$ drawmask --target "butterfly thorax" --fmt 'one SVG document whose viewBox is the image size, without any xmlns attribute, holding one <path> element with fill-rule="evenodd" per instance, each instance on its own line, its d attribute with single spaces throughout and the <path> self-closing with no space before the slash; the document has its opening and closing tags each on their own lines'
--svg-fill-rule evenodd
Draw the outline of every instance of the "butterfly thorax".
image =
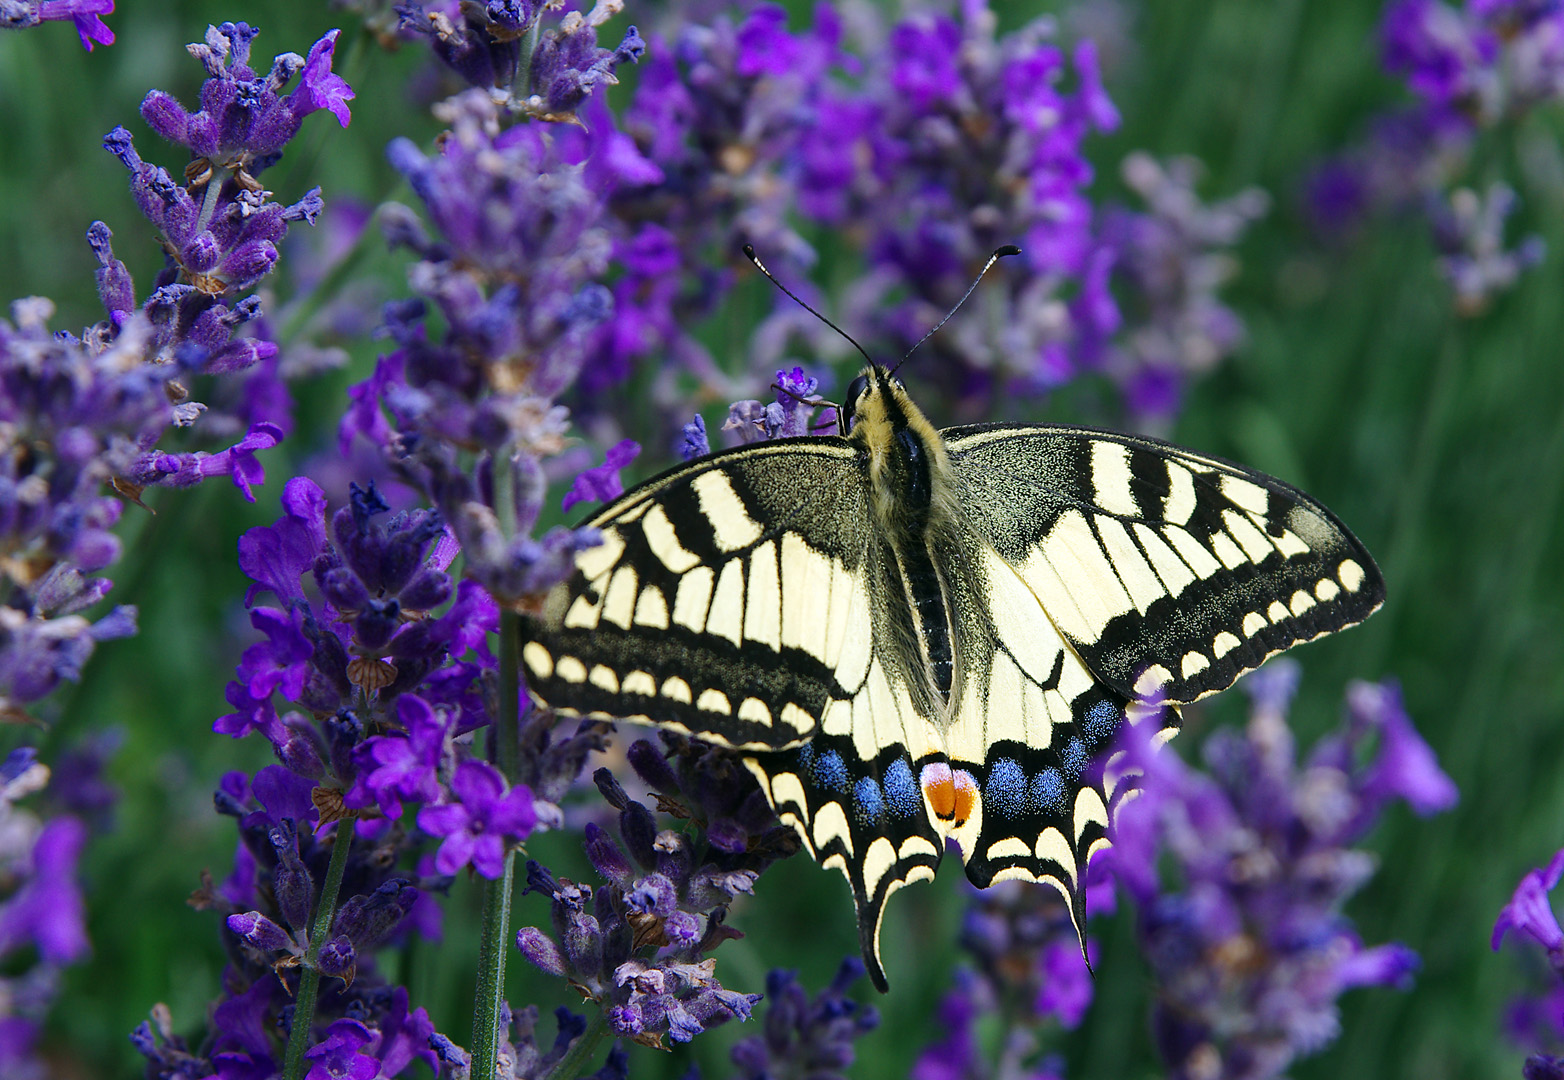
<svg viewBox="0 0 1564 1080">
<path fill-rule="evenodd" d="M 871 366 L 852 384 L 847 407 L 852 426 L 848 438 L 863 447 L 867 461 L 870 504 L 883 556 L 881 562 L 893 595 L 905 596 L 910 619 L 888 620 L 902 630 L 893 643 L 909 682 L 918 683 L 917 673 L 929 673 L 932 694 L 939 699 L 939 712 L 951 694 L 954 668 L 948 582 L 933 553 L 942 548 L 941 539 L 953 526 L 956 513 L 944 440 L 895 379 L 883 367 Z"/>
</svg>

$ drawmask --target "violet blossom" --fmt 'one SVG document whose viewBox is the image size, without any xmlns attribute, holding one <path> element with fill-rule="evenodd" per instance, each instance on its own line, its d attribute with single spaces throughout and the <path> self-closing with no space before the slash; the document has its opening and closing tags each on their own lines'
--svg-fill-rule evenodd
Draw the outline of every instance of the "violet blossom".
<svg viewBox="0 0 1564 1080">
<path fill-rule="evenodd" d="M 743 936 L 724 922 L 733 898 L 750 890 L 767 865 L 800 849 L 795 834 L 777 822 L 753 778 L 729 752 L 665 734 L 663 752 L 644 739 L 631 746 L 630 759 L 637 772 L 660 793 L 659 805 L 701 826 L 697 833 L 658 830 L 652 811 L 629 796 L 605 768 L 593 776 L 602 795 L 619 811 L 620 842 L 595 824 L 586 825 L 586 853 L 605 884 L 594 888 L 558 878 L 537 862 L 529 862 L 527 891 L 550 896 L 553 935 L 531 926 L 517 932 L 517 947 L 539 970 L 563 978 L 602 1009 L 616 1034 L 650 1045 L 661 1045 L 663 1036 L 680 1043 L 732 1018 L 747 1019 L 759 996 L 728 991 L 716 980 L 714 951 L 723 941 Z"/>
<path fill-rule="evenodd" d="M 1451 806 L 1456 793 L 1399 709 L 1399 697 L 1383 687 L 1355 686 L 1346 730 L 1322 739 L 1303 763 L 1297 763 L 1285 712 L 1298 676 L 1295 663 L 1274 661 L 1242 682 L 1255 703 L 1246 732 L 1215 732 L 1203 748 L 1209 775 L 1184 765 L 1170 748 L 1152 749 L 1145 722 L 1125 729 L 1119 768 L 1124 776 L 1139 775 L 1139 795 L 1117 814 L 1111 865 L 1137 904 L 1141 939 L 1158 986 L 1153 1026 L 1158 1047 L 1173 1076 L 1277 1077 L 1297 1058 L 1317 1051 L 1337 1037 L 1339 1026 L 1336 998 L 1354 986 L 1405 985 L 1418 964 L 1417 955 L 1400 944 L 1365 946 L 1340 908 L 1373 874 L 1373 856 L 1350 846 L 1365 834 L 1390 796 L 1406 798 L 1420 815 Z M 1182 885 L 1164 892 L 1154 871 L 1156 851 L 1167 851 L 1179 866 Z M 1361 765 L 1362 747 L 1378 734 L 1378 751 Z"/>
<path fill-rule="evenodd" d="M 598 0 L 588 12 L 568 11 L 546 31 L 540 21 L 558 8 L 532 0 L 497 0 L 484 4 L 458 4 L 443 0 L 415 0 L 397 6 L 402 30 L 426 35 L 436 57 L 467 84 L 483 90 L 503 92 L 506 107 L 518 115 L 550 121 L 573 121 L 575 112 L 599 86 L 616 84 L 615 68 L 639 60 L 647 48 L 634 25 L 628 27 L 618 47 L 609 49 L 598 46 L 597 29 L 623 10 L 623 0 Z"/>
<path fill-rule="evenodd" d="M 1523 115 L 1564 98 L 1564 13 L 1557 4 L 1478 0 L 1392 0 L 1380 24 L 1384 66 L 1404 79 L 1416 102 L 1377 119 L 1368 138 L 1317 169 L 1308 190 L 1313 216 L 1331 234 L 1341 234 L 1370 212 L 1411 208 L 1429 218 L 1442 272 L 1451 285 L 1457 313 L 1468 316 L 1480 314 L 1544 256 L 1541 238 L 1527 235 L 1514 249 L 1506 249 L 1503 224 L 1518 203 L 1511 187 L 1486 175 L 1474 156 L 1488 145 L 1477 138 L 1481 132 L 1512 130 Z M 1460 184 L 1474 175 L 1485 176 L 1485 194 Z"/>
<path fill-rule="evenodd" d="M 746 1036 L 735 1044 L 729 1055 L 740 1077 L 750 1080 L 789 1075 L 806 1076 L 820 1080 L 839 1080 L 846 1077 L 857 1055 L 853 1042 L 879 1026 L 879 1011 L 847 997 L 847 989 L 864 976 L 863 962 L 856 957 L 849 957 L 842 963 L 831 983 L 813 996 L 807 993 L 794 971 L 774 970 L 767 975 L 766 1008 L 761 1034 Z"/>
<path fill-rule="evenodd" d="M 1497 951 L 1507 936 L 1524 946 L 1539 946 L 1553 977 L 1548 990 L 1516 1000 L 1509 1007 L 1506 1028 L 1529 1054 L 1522 1071 L 1527 1080 L 1551 1080 L 1564 1075 L 1564 933 L 1548 896 L 1564 876 L 1564 850 L 1558 851 L 1544 868 L 1533 868 L 1522 877 L 1510 900 L 1501 910 L 1493 928 L 1491 946 Z"/>
<path fill-rule="evenodd" d="M 116 37 L 100 17 L 113 12 L 115 0 L 0 0 L 0 29 L 26 29 L 50 21 L 71 20 L 76 28 L 83 48 L 90 53 L 96 44 L 112 45 Z"/>
<path fill-rule="evenodd" d="M 20 1080 L 40 1080 L 48 1074 L 46 1063 L 34 1053 L 45 1016 L 57 997 L 63 971 L 88 953 L 84 899 L 76 867 L 90 831 L 78 817 L 62 814 L 47 819 L 35 811 L 16 804 L 47 789 L 51 774 L 31 747 L 20 747 L 0 761 L 0 960 L 6 965 L 0 979 L 0 1074 Z"/>
</svg>

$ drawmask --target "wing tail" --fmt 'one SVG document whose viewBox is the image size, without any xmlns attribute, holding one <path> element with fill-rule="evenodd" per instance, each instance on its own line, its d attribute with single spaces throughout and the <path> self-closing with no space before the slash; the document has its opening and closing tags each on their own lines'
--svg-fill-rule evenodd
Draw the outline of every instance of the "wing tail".
<svg viewBox="0 0 1564 1080">
<path fill-rule="evenodd" d="M 758 780 L 781 820 L 795 829 L 808 850 L 823 867 L 839 869 L 846 877 L 855 902 L 863 958 L 871 978 L 881 993 L 887 990 L 879 940 L 884 907 L 890 895 L 905 884 L 933 878 L 942 854 L 942 840 L 929 820 L 919 780 L 922 765 L 915 765 L 902 745 L 887 747 L 868 762 L 859 756 L 850 737 L 821 735 L 794 751 L 745 757 L 745 763 Z"/>
</svg>

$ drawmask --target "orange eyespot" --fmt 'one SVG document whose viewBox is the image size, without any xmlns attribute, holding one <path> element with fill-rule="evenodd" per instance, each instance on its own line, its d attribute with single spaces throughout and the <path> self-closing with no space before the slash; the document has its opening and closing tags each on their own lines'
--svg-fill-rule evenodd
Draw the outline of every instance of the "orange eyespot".
<svg viewBox="0 0 1564 1080">
<path fill-rule="evenodd" d="M 920 782 L 930 805 L 939 819 L 951 823 L 958 828 L 964 825 L 974 809 L 977 795 L 977 785 L 974 777 L 965 770 L 953 770 L 946 762 L 926 764 L 921 771 Z"/>
</svg>

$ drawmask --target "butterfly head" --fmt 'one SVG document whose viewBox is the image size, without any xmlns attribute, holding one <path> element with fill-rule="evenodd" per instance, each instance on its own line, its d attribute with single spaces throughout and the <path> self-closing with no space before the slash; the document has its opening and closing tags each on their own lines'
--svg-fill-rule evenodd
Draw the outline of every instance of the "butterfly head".
<svg viewBox="0 0 1564 1080">
<path fill-rule="evenodd" d="M 860 430 L 860 438 L 889 424 L 896 426 L 899 420 L 903 425 L 908 411 L 917 412 L 899 379 L 887 369 L 878 365 L 869 365 L 850 382 L 841 411 L 841 434 L 845 436 Z"/>
</svg>

